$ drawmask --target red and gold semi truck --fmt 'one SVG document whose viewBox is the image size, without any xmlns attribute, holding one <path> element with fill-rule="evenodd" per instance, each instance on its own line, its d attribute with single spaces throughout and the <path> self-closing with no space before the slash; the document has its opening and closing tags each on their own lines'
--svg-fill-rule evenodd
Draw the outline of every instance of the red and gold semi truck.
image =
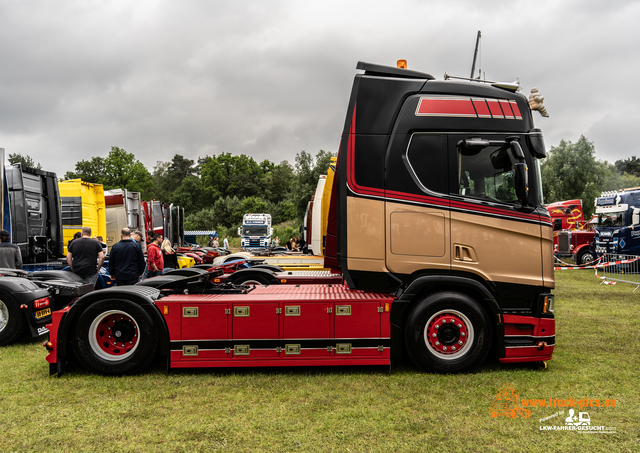
<svg viewBox="0 0 640 453">
<path fill-rule="evenodd" d="M 344 127 L 330 197 L 324 265 L 343 275 L 345 284 L 257 286 L 214 284 L 214 273 L 191 277 L 171 288 L 117 287 L 89 294 L 53 314 L 47 360 L 52 373 L 62 372 L 73 357 L 83 367 L 100 373 L 119 374 L 141 371 L 158 355 L 167 357 L 168 368 L 327 365 L 390 365 L 393 360 L 409 357 L 419 368 L 439 372 L 461 372 L 481 364 L 492 351 L 502 363 L 539 362 L 551 359 L 555 342 L 555 328 L 553 294 L 552 220 L 543 204 L 538 160 L 546 155 L 541 131 L 535 127 L 527 99 L 509 84 L 450 81 L 437 81 L 429 73 L 358 62 Z"/>
</svg>

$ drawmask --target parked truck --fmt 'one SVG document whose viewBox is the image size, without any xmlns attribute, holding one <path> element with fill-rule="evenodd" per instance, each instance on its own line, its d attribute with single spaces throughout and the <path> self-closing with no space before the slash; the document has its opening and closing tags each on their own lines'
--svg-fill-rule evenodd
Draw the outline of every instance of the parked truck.
<svg viewBox="0 0 640 453">
<path fill-rule="evenodd" d="M 61 203 L 61 208 L 62 224 L 64 240 L 64 254 L 67 254 L 68 244 L 73 238 L 74 234 L 81 231 L 82 227 L 86 226 L 91 228 L 93 236 L 102 236 L 103 240 L 107 236 L 106 223 L 106 215 L 104 191 L 102 184 L 95 184 L 86 182 L 79 179 L 60 181 L 58 184 Z"/>
<path fill-rule="evenodd" d="M 161 234 L 166 239 L 170 240 L 174 248 L 180 247 L 185 245 L 184 230 L 184 209 L 158 200 L 142 201 L 142 206 L 144 213 L 144 220 L 145 230 L 147 234 L 152 233 Z"/>
<path fill-rule="evenodd" d="M 310 240 L 308 247 L 314 255 L 322 255 L 323 229 L 321 224 L 322 216 L 322 210 L 324 194 L 324 189 L 328 175 L 320 175 L 314 195 L 313 200 L 312 208 Z"/>
<path fill-rule="evenodd" d="M 238 228 L 238 235 L 241 236 L 241 249 L 248 251 L 270 247 L 271 243 L 271 237 L 273 233 L 271 214 L 259 213 L 248 213 L 243 216 L 242 226 Z"/>
<path fill-rule="evenodd" d="M 595 199 L 596 212 L 598 219 L 595 235 L 595 251 L 598 256 L 608 254 L 640 255 L 640 188 L 630 188 L 617 191 L 602 192 L 601 196 Z"/>
<path fill-rule="evenodd" d="M 142 207 L 141 194 L 138 192 L 132 192 L 125 189 L 116 189 L 103 192 L 105 196 L 106 216 L 106 243 L 109 249 L 118 242 L 120 241 L 120 233 L 123 228 L 129 228 L 130 231 L 141 230 L 144 228 L 144 212 Z M 146 247 L 145 236 L 144 233 L 140 244 L 144 252 L 146 252 Z"/>
<path fill-rule="evenodd" d="M 11 215 L 11 222 L 12 242 L 20 248 L 25 267 L 30 267 L 45 266 L 49 263 L 57 263 L 65 257 L 60 202 L 56 173 L 49 172 L 16 164 L 6 167 L 6 177 Z"/>
<path fill-rule="evenodd" d="M 215 273 L 207 273 L 176 281 L 176 287 L 159 290 L 148 287 L 113 288 L 89 294 L 53 314 L 47 360 L 51 373 L 60 372 L 75 358 L 84 367 L 99 373 L 120 374 L 141 371 L 158 355 L 167 357 L 167 368 L 347 365 L 386 365 L 407 355 L 420 369 L 446 373 L 468 370 L 482 363 L 491 351 L 501 363 L 538 362 L 551 359 L 555 344 L 554 289 L 551 218 L 543 203 L 538 160 L 546 156 L 541 130 L 535 127 L 527 98 L 513 84 L 437 81 L 428 73 L 359 62 L 347 110 L 330 197 L 324 265 L 342 274 L 347 285 L 313 285 L 241 286 L 214 283 Z"/>
<path fill-rule="evenodd" d="M 585 221 L 582 205 L 582 200 L 576 199 L 551 203 L 546 206 L 551 216 L 553 223 L 553 245 L 554 255 L 560 258 L 569 257 L 577 264 L 582 265 L 593 262 L 595 257 L 594 248 L 595 231 L 592 224 Z"/>
<path fill-rule="evenodd" d="M 60 211 L 57 205 L 57 186 L 54 174 L 18 165 L 9 166 L 5 174 L 4 149 L 0 147 L 0 211 L 3 215 L 3 228 L 11 234 L 12 242 L 20 247 L 23 260 L 28 263 L 39 261 L 45 262 L 62 251 L 60 224 Z M 23 269 L 0 269 L 0 346 L 4 346 L 19 340 L 25 336 L 37 337 L 48 333 L 46 326 L 52 319 L 52 310 L 59 309 L 79 296 L 92 290 L 91 285 L 84 284 L 79 277 L 74 274 L 60 271 L 43 271 L 30 274 Z M 13 227 L 11 213 L 12 209 L 14 213 Z"/>
</svg>

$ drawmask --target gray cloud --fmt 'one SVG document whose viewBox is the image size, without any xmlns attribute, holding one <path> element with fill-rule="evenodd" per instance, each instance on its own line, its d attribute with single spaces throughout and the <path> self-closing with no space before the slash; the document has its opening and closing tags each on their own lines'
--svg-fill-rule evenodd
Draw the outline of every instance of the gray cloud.
<svg viewBox="0 0 640 453">
<path fill-rule="evenodd" d="M 29 154 L 45 168 L 63 175 L 80 159 L 107 155 L 111 146 L 119 146 L 133 153 L 151 169 L 157 160 L 169 160 L 176 152 L 190 158 L 223 152 L 242 153 L 261 159 L 294 161 L 295 154 L 303 149 L 315 154 L 320 149 L 337 150 L 357 60 L 393 65 L 397 59 L 407 58 L 410 68 L 428 72 L 440 79 L 445 72 L 468 77 L 477 30 L 482 29 L 481 67 L 487 78 L 510 81 L 519 77 L 527 93 L 535 85 L 542 93 L 552 118 L 535 120 L 543 129 L 549 148 L 563 139 L 576 141 L 582 133 L 595 143 L 598 157 L 612 161 L 638 154 L 626 131 L 640 120 L 637 101 L 640 89 L 634 78 L 640 66 L 634 46 L 640 39 L 635 20 L 640 14 L 640 4 L 630 1 L 544 1 L 531 5 L 510 2 L 328 1 L 313 5 L 292 0 L 231 2 L 213 1 L 118 1 L 12 2 L 0 0 L 0 145 L 9 153 Z"/>
</svg>

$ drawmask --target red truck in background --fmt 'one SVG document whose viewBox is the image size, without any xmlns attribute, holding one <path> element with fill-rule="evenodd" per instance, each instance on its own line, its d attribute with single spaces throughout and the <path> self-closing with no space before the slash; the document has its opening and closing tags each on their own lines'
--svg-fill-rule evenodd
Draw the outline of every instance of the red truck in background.
<svg viewBox="0 0 640 453">
<path fill-rule="evenodd" d="M 575 199 L 552 203 L 546 206 L 551 216 L 553 223 L 553 249 L 555 257 L 570 257 L 575 263 L 580 265 L 592 262 L 595 258 L 592 245 L 595 238 L 595 232 L 591 224 L 585 221 L 584 214 L 582 207 L 582 200 Z"/>
</svg>

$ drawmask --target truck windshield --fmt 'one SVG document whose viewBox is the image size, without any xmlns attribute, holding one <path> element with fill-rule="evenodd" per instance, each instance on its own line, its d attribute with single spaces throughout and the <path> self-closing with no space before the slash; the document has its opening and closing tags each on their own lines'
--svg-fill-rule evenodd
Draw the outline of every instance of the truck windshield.
<svg viewBox="0 0 640 453">
<path fill-rule="evenodd" d="M 598 216 L 598 227 L 621 227 L 625 226 L 624 217 L 625 211 L 617 211 L 619 212 L 600 213 Z"/>
<path fill-rule="evenodd" d="M 245 236 L 267 236 L 267 227 L 263 226 L 244 226 L 242 229 L 242 235 Z"/>
</svg>

